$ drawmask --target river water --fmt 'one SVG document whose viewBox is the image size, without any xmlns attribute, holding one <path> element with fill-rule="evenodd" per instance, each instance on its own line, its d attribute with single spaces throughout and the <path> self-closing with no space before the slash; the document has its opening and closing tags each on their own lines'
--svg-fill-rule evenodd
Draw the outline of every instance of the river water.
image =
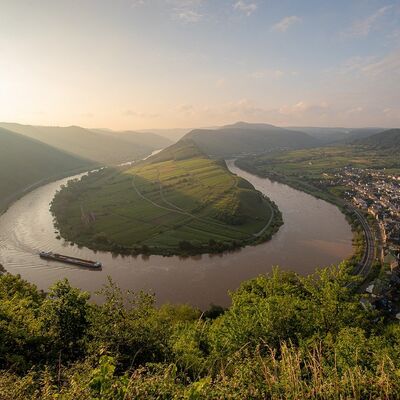
<svg viewBox="0 0 400 400">
<path fill-rule="evenodd" d="M 70 245 L 61 240 L 57 240 L 49 205 L 55 193 L 68 179 L 59 180 L 34 190 L 16 202 L 0 218 L 0 261 L 9 272 L 19 275 L 46 291 L 55 281 L 65 277 L 75 286 L 93 293 L 103 285 L 109 275 L 122 289 L 143 290 L 155 293 L 158 303 L 188 303 L 205 309 L 212 303 L 227 306 L 229 302 L 228 291 L 237 288 L 242 281 L 270 271 L 275 265 L 304 274 L 312 273 L 315 268 L 337 263 L 352 254 L 352 232 L 343 215 L 335 206 L 282 184 L 261 178 L 241 170 L 229 162 L 230 170 L 246 179 L 275 202 L 283 214 L 284 224 L 269 242 L 255 246 L 250 246 L 235 252 L 222 255 L 205 255 L 188 258 L 155 256 L 145 257 L 114 257 L 109 253 L 95 253 L 88 249 Z M 57 252 L 82 258 L 101 261 L 103 265 L 102 271 L 90 270 L 40 259 L 37 254 L 40 250 Z"/>
</svg>

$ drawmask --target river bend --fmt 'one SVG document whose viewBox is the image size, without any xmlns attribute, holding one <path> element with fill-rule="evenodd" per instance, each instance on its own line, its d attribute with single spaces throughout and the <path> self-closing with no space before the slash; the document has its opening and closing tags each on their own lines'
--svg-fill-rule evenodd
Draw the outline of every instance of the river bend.
<svg viewBox="0 0 400 400">
<path fill-rule="evenodd" d="M 143 290 L 155 293 L 159 304 L 167 302 L 176 303 L 187 303 L 204 308 L 211 304 L 229 305 L 228 290 L 234 290 L 242 281 L 270 271 L 276 265 L 305 274 L 311 273 L 318 267 L 337 263 L 352 254 L 352 232 L 343 215 L 335 206 L 285 185 L 247 173 L 228 162 L 230 170 L 246 179 L 275 202 L 283 214 L 284 224 L 269 242 L 254 246 L 250 246 L 235 252 L 222 255 L 205 255 L 188 258 L 155 256 L 145 257 L 115 257 L 108 253 L 94 252 L 88 249 L 71 246 L 62 240 L 57 240 L 49 205 L 55 193 L 69 179 L 63 179 L 43 186 L 31 192 L 13 204 L 0 218 L 0 261 L 10 273 L 17 274 L 45 290 L 59 279 L 67 277 L 73 285 L 93 293 L 105 283 L 108 275 L 122 288 L 136 291 Z M 100 260 L 104 266 L 100 272 L 40 259 L 37 254 L 41 250 L 57 252 L 87 259 Z"/>
</svg>

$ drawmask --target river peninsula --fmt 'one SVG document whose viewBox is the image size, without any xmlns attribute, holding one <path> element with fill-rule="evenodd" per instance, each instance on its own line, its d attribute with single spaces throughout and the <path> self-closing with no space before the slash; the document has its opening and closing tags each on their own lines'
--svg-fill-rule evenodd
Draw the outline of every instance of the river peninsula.
<svg viewBox="0 0 400 400">
<path fill-rule="evenodd" d="M 218 253 L 269 240 L 282 224 L 282 217 L 276 205 L 244 179 L 230 172 L 225 162 L 212 160 L 202 153 L 192 141 L 185 140 L 177 143 L 145 161 L 125 166 L 104 168 L 84 176 L 79 180 L 72 180 L 56 194 L 51 206 L 60 236 L 72 243 L 95 250 L 109 251 L 119 254 L 129 254 L 190 255 L 206 253 Z"/>
</svg>

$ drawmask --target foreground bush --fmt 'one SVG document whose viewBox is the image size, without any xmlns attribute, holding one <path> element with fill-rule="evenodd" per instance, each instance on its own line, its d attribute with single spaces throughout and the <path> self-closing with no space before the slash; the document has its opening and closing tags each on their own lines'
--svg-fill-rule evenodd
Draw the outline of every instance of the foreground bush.
<svg viewBox="0 0 400 400">
<path fill-rule="evenodd" d="M 124 293 L 110 281 L 102 291 L 105 301 L 101 306 L 90 303 L 88 294 L 71 287 L 67 281 L 58 282 L 47 295 L 39 293 L 34 286 L 17 277 L 6 275 L 0 276 L 0 399 L 7 399 L 314 399 L 391 399 L 400 397 L 400 325 L 382 320 L 377 313 L 362 307 L 356 294 L 351 291 L 349 283 L 353 280 L 346 265 L 324 269 L 308 277 L 276 270 L 270 276 L 262 276 L 243 283 L 232 295 L 232 306 L 224 312 L 220 309 L 205 313 L 188 306 L 155 306 L 154 297 L 144 293 Z"/>
</svg>

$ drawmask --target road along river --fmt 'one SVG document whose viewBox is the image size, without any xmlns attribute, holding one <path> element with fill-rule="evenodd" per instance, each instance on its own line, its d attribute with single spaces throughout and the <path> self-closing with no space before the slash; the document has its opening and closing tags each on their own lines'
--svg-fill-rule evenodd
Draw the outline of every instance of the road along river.
<svg viewBox="0 0 400 400">
<path fill-rule="evenodd" d="M 55 193 L 69 179 L 63 179 L 43 186 L 31 192 L 13 204 L 0 218 L 0 261 L 10 273 L 18 274 L 45 291 L 56 281 L 65 277 L 75 286 L 93 293 L 105 283 L 108 275 L 122 288 L 136 291 L 143 290 L 155 293 L 159 304 L 167 302 L 176 303 L 188 303 L 205 309 L 211 303 L 229 305 L 228 290 L 234 290 L 242 281 L 270 271 L 276 265 L 304 274 L 312 273 L 315 268 L 337 263 L 352 254 L 352 232 L 345 218 L 335 206 L 282 184 L 258 177 L 239 169 L 229 162 L 230 170 L 246 179 L 275 202 L 283 214 L 284 224 L 269 242 L 222 255 L 205 255 L 188 258 L 152 256 L 148 257 L 116 257 L 109 253 L 94 252 L 88 249 L 71 246 L 62 240 L 57 240 L 49 205 Z M 82 258 L 101 261 L 103 265 L 101 272 L 39 259 L 37 253 L 42 250 L 56 252 Z"/>
</svg>

